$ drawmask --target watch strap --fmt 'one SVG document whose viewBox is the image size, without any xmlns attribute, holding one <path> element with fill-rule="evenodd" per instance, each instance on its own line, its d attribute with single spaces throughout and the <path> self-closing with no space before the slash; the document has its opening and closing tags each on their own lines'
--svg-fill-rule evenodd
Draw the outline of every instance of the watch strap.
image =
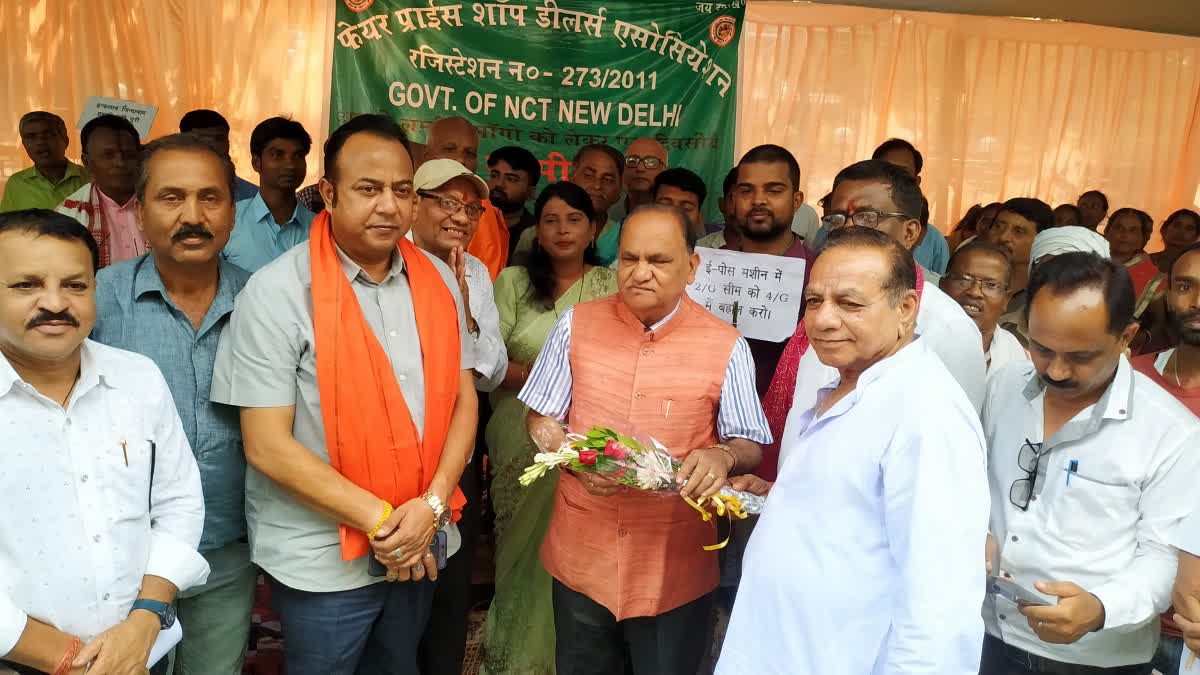
<svg viewBox="0 0 1200 675">
<path fill-rule="evenodd" d="M 137 610 L 144 610 L 149 611 L 159 617 L 161 629 L 169 628 L 174 622 L 174 618 L 172 615 L 170 603 L 148 599 L 136 599 L 130 610 L 130 613 Z"/>
</svg>

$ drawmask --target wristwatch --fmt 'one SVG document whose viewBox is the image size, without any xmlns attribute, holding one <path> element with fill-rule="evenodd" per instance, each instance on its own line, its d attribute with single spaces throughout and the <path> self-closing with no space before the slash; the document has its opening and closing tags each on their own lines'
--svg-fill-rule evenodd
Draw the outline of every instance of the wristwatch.
<svg viewBox="0 0 1200 675">
<path fill-rule="evenodd" d="M 435 495 L 430 491 L 428 491 L 420 497 L 424 501 L 430 506 L 434 513 L 434 523 L 435 529 L 441 529 L 445 527 L 449 524 L 451 516 L 450 509 L 444 504 L 440 498 Z"/>
<path fill-rule="evenodd" d="M 165 630 L 170 628 L 175 624 L 176 618 L 176 609 L 173 604 L 149 599 L 138 599 L 133 604 L 129 614 L 137 610 L 145 610 L 157 615 L 160 621 L 160 629 Z"/>
</svg>

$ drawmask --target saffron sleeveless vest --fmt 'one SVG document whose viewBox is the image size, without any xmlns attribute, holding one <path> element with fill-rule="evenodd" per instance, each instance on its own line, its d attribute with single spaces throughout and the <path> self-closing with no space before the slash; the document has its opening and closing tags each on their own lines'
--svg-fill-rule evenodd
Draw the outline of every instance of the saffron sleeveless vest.
<svg viewBox="0 0 1200 675">
<path fill-rule="evenodd" d="M 573 381 L 570 423 L 573 429 L 584 431 L 596 424 L 658 440 L 680 461 L 693 450 L 717 443 L 716 420 L 727 365 L 739 333 L 685 296 L 675 316 L 657 330 L 649 332 L 616 295 L 606 299 L 575 306 L 569 358 Z M 618 620 L 665 613 L 711 592 L 718 583 L 718 555 L 701 547 L 715 542 L 717 530 L 675 493 L 656 494 L 630 489 L 610 497 L 593 497 L 573 475 L 564 473 L 559 481 L 551 523 L 541 551 L 543 563 L 552 577 L 610 609 Z"/>
</svg>

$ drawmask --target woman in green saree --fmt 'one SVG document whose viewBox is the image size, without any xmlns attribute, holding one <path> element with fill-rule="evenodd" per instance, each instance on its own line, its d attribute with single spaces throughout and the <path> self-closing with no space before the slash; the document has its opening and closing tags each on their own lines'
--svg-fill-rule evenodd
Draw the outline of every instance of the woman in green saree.
<svg viewBox="0 0 1200 675">
<path fill-rule="evenodd" d="M 562 182 L 546 186 L 535 204 L 536 242 L 526 266 L 504 269 L 495 281 L 495 298 L 510 362 L 502 386 L 491 394 L 493 413 L 485 432 L 493 476 L 491 492 L 495 517 L 495 593 L 484 628 L 484 673 L 491 675 L 543 675 L 555 673 L 555 641 L 550 577 L 541 564 L 539 553 L 552 511 L 556 480 L 550 475 L 523 489 L 517 480 L 536 452 L 525 427 L 526 407 L 516 398 L 544 342 L 560 315 L 574 304 L 603 298 L 616 292 L 615 272 L 596 264 L 594 210 L 588 193 L 574 184 Z"/>
</svg>

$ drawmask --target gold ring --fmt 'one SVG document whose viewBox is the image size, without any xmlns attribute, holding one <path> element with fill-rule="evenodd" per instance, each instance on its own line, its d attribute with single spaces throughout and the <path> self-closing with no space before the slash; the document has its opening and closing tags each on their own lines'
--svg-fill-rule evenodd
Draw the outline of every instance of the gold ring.
<svg viewBox="0 0 1200 675">
<path fill-rule="evenodd" d="M 710 473 L 707 474 L 708 478 L 711 479 L 715 480 L 716 478 L 715 474 L 714 474 L 710 472 Z"/>
<path fill-rule="evenodd" d="M 413 570 L 418 574 L 422 574 L 425 572 L 425 568 L 423 564 L 419 563 L 413 566 Z"/>
<path fill-rule="evenodd" d="M 395 582 L 398 578 L 398 573 L 394 572 L 388 572 L 387 575 L 387 580 Z"/>
</svg>

